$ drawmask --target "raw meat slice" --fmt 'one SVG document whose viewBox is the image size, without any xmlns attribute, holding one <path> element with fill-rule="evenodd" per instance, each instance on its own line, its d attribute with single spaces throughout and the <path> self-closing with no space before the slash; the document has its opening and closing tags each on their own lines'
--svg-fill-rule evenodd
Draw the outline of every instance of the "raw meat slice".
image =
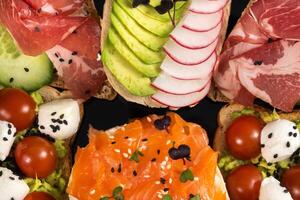
<svg viewBox="0 0 300 200">
<path fill-rule="evenodd" d="M 216 27 L 208 31 L 202 32 L 198 32 L 192 31 L 187 29 L 182 26 L 178 26 L 174 29 L 170 35 L 170 37 L 180 45 L 186 48 L 191 49 L 199 49 L 207 47 L 215 41 L 216 41 L 220 33 L 222 25 L 222 23 L 219 23 Z"/>
<path fill-rule="evenodd" d="M 163 92 L 176 95 L 182 95 L 189 94 L 200 91 L 205 87 L 210 80 L 211 79 L 211 75 L 208 76 L 204 79 L 186 80 L 182 80 L 174 78 L 164 72 L 161 72 L 159 76 L 152 82 L 152 86 Z"/>
<path fill-rule="evenodd" d="M 213 53 L 217 45 L 218 41 L 219 40 L 216 40 L 211 44 L 205 48 L 197 49 L 188 49 L 181 46 L 177 44 L 174 40 L 170 39 L 165 45 L 163 48 L 168 56 L 178 63 L 185 65 L 194 65 L 199 64 L 207 60 Z"/>
<path fill-rule="evenodd" d="M 151 97 L 154 100 L 164 105 L 174 108 L 179 108 L 187 106 L 193 105 L 202 100 L 208 93 L 210 89 L 211 81 L 209 81 L 209 82 L 201 91 L 189 94 L 183 95 L 176 95 L 170 94 L 160 91 L 159 91 Z"/>
<path fill-rule="evenodd" d="M 208 31 L 214 28 L 220 23 L 221 23 L 223 15 L 223 10 L 221 10 L 214 13 L 208 14 L 203 14 L 195 13 L 191 11 L 187 11 L 187 12 L 182 20 L 182 26 L 187 29 L 200 32 Z"/>
<path fill-rule="evenodd" d="M 212 72 L 216 63 L 217 58 L 216 53 L 213 53 L 207 60 L 199 64 L 195 65 L 188 65 L 190 66 L 180 64 L 171 59 L 168 55 L 166 57 L 161 65 L 161 69 L 172 76 L 178 79 L 188 80 L 199 79 L 204 79 L 208 77 Z"/>
</svg>

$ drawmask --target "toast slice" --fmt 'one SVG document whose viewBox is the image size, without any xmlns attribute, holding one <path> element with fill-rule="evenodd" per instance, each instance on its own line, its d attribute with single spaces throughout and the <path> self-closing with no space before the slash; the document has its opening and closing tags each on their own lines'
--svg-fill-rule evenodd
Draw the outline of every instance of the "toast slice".
<svg viewBox="0 0 300 200">
<path fill-rule="evenodd" d="M 217 122 L 218 120 L 218 127 L 215 134 L 214 145 L 213 145 L 215 150 L 222 152 L 226 149 L 225 140 L 225 133 L 227 129 L 231 124 L 233 120 L 231 115 L 235 112 L 237 112 L 249 107 L 244 106 L 239 104 L 229 104 L 225 106 L 219 111 Z M 277 112 L 277 113 L 281 119 L 285 119 L 289 120 L 294 121 L 300 120 L 300 110 L 295 110 L 295 111 L 291 113 Z M 262 116 L 265 116 L 272 113 L 274 111 L 266 109 L 262 107 L 255 105 L 255 106 L 250 108 L 254 109 L 257 112 Z"/>
</svg>

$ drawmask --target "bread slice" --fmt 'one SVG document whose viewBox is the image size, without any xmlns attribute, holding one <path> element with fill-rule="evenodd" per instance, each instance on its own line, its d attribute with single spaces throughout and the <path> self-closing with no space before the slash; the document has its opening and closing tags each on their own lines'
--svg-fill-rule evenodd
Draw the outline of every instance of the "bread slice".
<svg viewBox="0 0 300 200">
<path fill-rule="evenodd" d="M 110 83 L 106 80 L 103 85 L 95 95 L 94 93 L 94 97 L 101 99 L 113 100 L 116 96 L 117 94 L 113 89 Z M 98 22 L 100 18 L 101 17 L 99 17 L 96 9 L 93 0 L 86 0 L 82 8 L 84 12 L 85 13 L 90 16 L 96 18 Z M 54 81 L 49 85 L 55 89 L 56 88 L 66 91 L 66 93 L 70 93 L 62 80 L 56 74 L 54 78 Z"/>
<path fill-rule="evenodd" d="M 76 136 L 76 134 L 75 133 L 72 137 L 65 140 L 64 145 L 67 151 L 67 154 L 63 160 L 62 159 L 58 160 L 58 168 L 62 170 L 62 175 L 66 182 L 68 181 L 71 173 L 72 166 L 73 160 L 72 161 L 73 156 L 72 155 L 71 146 Z M 54 100 L 61 99 L 71 98 L 71 93 L 66 91 L 60 92 L 52 87 L 48 86 L 46 86 L 37 91 L 42 97 L 45 103 L 50 102 Z M 83 104 L 81 102 L 80 107 L 80 121 L 82 121 L 84 110 Z M 63 197 L 63 199 L 67 200 L 69 199 L 66 193 L 65 193 Z"/>
<path fill-rule="evenodd" d="M 248 107 L 238 104 L 228 104 L 221 109 L 218 115 L 218 120 L 217 118 L 218 123 L 218 127 L 215 134 L 214 145 L 213 145 L 215 150 L 222 152 L 226 149 L 225 138 L 225 133 L 227 129 L 231 124 L 233 120 L 232 119 L 232 113 L 236 111 L 240 111 Z M 289 120 L 294 121 L 300 120 L 300 110 L 295 110 L 295 111 L 291 113 L 287 113 L 279 112 L 278 113 L 281 119 L 285 119 Z M 259 106 L 250 107 L 253 109 L 257 112 L 261 114 L 270 114 L 274 111 L 263 108 Z"/>
<path fill-rule="evenodd" d="M 106 66 L 104 66 L 104 70 L 110 83 L 117 93 L 119 94 L 123 97 L 128 101 L 133 102 L 144 105 L 150 107 L 157 107 L 155 108 L 163 107 L 167 107 L 155 101 L 154 101 L 149 97 L 143 97 L 135 96 L 128 92 L 115 78 L 110 71 Z M 106 0 L 104 7 L 103 15 L 103 19 L 101 21 L 102 32 L 101 33 L 101 49 L 103 50 L 104 45 L 107 37 L 108 30 L 110 26 L 110 14 L 112 7 L 112 1 L 114 0 Z M 223 43 L 225 39 L 230 12 L 231 4 L 231 0 L 229 0 L 224 10 L 223 20 L 223 24 L 222 29 L 219 36 L 219 42 L 216 51 L 218 55 L 219 55 L 222 49 Z"/>
</svg>

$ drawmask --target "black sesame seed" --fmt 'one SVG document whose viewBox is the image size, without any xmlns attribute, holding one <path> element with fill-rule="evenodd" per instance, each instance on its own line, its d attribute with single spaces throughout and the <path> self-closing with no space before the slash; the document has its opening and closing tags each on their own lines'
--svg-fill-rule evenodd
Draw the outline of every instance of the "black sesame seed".
<svg viewBox="0 0 300 200">
<path fill-rule="evenodd" d="M 12 128 L 12 125 L 9 123 L 7 124 L 9 129 Z"/>
<path fill-rule="evenodd" d="M 73 60 L 71 58 L 68 62 L 68 64 L 72 64 Z"/>
<path fill-rule="evenodd" d="M 57 115 L 55 114 L 58 112 L 55 112 L 51 113 L 51 116 Z"/>
<path fill-rule="evenodd" d="M 294 134 L 291 132 L 289 132 L 289 136 L 292 136 Z"/>
<path fill-rule="evenodd" d="M 265 144 L 261 144 L 261 148 L 264 148 L 265 146 Z"/>
<path fill-rule="evenodd" d="M 12 196 L 10 199 L 11 200 L 15 200 Z"/>
<path fill-rule="evenodd" d="M 286 189 L 283 190 L 284 193 L 288 193 L 288 190 Z"/>
<path fill-rule="evenodd" d="M 9 140 L 5 137 L 3 137 L 3 141 L 7 141 Z"/>
<path fill-rule="evenodd" d="M 12 76 L 9 81 L 11 84 L 14 80 L 14 78 Z"/>
<path fill-rule="evenodd" d="M 167 181 L 163 178 L 160 178 L 160 180 L 161 184 L 165 184 L 166 182 Z"/>
<path fill-rule="evenodd" d="M 120 163 L 118 166 L 118 171 L 117 169 L 118 173 L 121 173 L 122 169 L 122 167 Z"/>
<path fill-rule="evenodd" d="M 116 144 L 116 141 L 112 141 L 114 142 L 111 142 L 111 144 Z"/>
<path fill-rule="evenodd" d="M 269 135 L 268 133 L 268 137 L 269 139 L 272 138 L 273 134 L 274 133 L 270 133 Z"/>
<path fill-rule="evenodd" d="M 72 55 L 77 55 L 79 53 L 75 51 L 74 52 L 73 50 Z"/>
<path fill-rule="evenodd" d="M 125 135 L 124 139 L 128 139 L 130 137 L 126 136 Z"/>
<path fill-rule="evenodd" d="M 29 72 L 29 68 L 25 67 L 24 70 L 25 72 Z"/>
<path fill-rule="evenodd" d="M 61 114 L 59 118 L 62 119 L 64 118 L 64 114 Z"/>
<path fill-rule="evenodd" d="M 286 143 L 286 147 L 288 147 L 289 149 L 290 145 L 290 142 L 289 141 Z"/>
<path fill-rule="evenodd" d="M 297 129 L 297 126 L 293 126 L 293 129 Z"/>
<path fill-rule="evenodd" d="M 115 170 L 112 166 L 111 171 L 113 174 L 115 171 Z"/>
<path fill-rule="evenodd" d="M 65 60 L 62 58 L 59 59 L 60 62 L 64 62 Z"/>
<path fill-rule="evenodd" d="M 156 160 L 156 158 L 154 158 L 150 160 L 152 161 L 150 162 L 155 162 Z"/>
<path fill-rule="evenodd" d="M 262 63 L 262 61 L 260 60 L 256 60 L 255 62 L 254 60 L 254 65 L 261 65 Z"/>
<path fill-rule="evenodd" d="M 267 177 L 271 176 L 271 173 L 267 171 L 266 174 Z"/>
<path fill-rule="evenodd" d="M 35 27 L 34 30 L 36 32 L 40 32 L 41 31 L 39 27 Z"/>
<path fill-rule="evenodd" d="M 143 141 L 141 142 L 144 142 L 149 141 L 147 140 L 149 139 L 145 138 L 141 140 Z"/>
<path fill-rule="evenodd" d="M 68 124 L 67 120 L 63 120 L 63 122 L 65 125 L 69 125 Z"/>
<path fill-rule="evenodd" d="M 42 125 L 41 124 L 40 129 L 44 129 L 46 128 Z"/>
<path fill-rule="evenodd" d="M 169 188 L 164 188 L 163 190 L 164 192 L 168 192 L 169 190 Z"/>
<path fill-rule="evenodd" d="M 272 166 L 274 164 L 270 163 L 267 163 L 268 166 Z"/>
<path fill-rule="evenodd" d="M 8 131 L 8 135 L 11 135 L 12 132 L 10 128 Z"/>
<path fill-rule="evenodd" d="M 63 121 L 59 119 L 57 119 L 57 123 L 59 124 L 63 124 Z"/>
<path fill-rule="evenodd" d="M 59 56 L 57 53 L 53 54 L 56 55 L 54 56 L 58 58 Z"/>
<path fill-rule="evenodd" d="M 15 178 L 10 176 L 9 179 L 11 180 L 15 180 Z"/>
<path fill-rule="evenodd" d="M 137 173 L 134 169 L 133 174 L 133 176 L 137 176 Z"/>
<path fill-rule="evenodd" d="M 157 152 L 158 156 L 160 153 L 160 149 L 158 149 Z"/>
<path fill-rule="evenodd" d="M 297 137 L 297 133 L 295 133 L 294 132 L 293 137 Z"/>
<path fill-rule="evenodd" d="M 4 174 L 2 173 L 4 172 L 0 171 L 0 177 Z"/>
<path fill-rule="evenodd" d="M 278 156 L 278 154 L 274 154 L 273 158 L 277 158 Z"/>
<path fill-rule="evenodd" d="M 78 32 L 75 30 L 71 33 L 76 34 Z"/>
</svg>

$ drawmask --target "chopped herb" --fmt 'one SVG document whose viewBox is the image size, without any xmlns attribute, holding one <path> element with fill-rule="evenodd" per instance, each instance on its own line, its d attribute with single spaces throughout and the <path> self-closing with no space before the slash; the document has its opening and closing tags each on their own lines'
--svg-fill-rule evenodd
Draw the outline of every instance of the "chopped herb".
<svg viewBox="0 0 300 200">
<path fill-rule="evenodd" d="M 183 171 L 180 176 L 180 182 L 184 183 L 188 181 L 188 180 L 192 181 L 194 180 L 194 176 L 191 170 L 190 169 L 186 169 L 188 170 Z"/>
<path fill-rule="evenodd" d="M 170 194 L 167 194 L 163 196 L 162 199 L 163 200 L 172 200 L 172 198 Z"/>
<path fill-rule="evenodd" d="M 189 200 L 200 200 L 201 199 L 199 194 L 195 195 L 191 194 L 190 193 Z"/>
<path fill-rule="evenodd" d="M 124 189 L 120 186 L 116 187 L 113 191 L 113 198 L 116 200 L 124 200 L 124 196 L 122 192 L 123 190 Z"/>
<path fill-rule="evenodd" d="M 109 197 L 103 197 L 101 198 L 99 199 L 101 200 L 109 200 Z"/>
<path fill-rule="evenodd" d="M 132 160 L 138 163 L 140 161 L 139 156 L 143 156 L 145 155 L 141 152 L 137 150 L 131 155 L 130 160 Z"/>
</svg>

